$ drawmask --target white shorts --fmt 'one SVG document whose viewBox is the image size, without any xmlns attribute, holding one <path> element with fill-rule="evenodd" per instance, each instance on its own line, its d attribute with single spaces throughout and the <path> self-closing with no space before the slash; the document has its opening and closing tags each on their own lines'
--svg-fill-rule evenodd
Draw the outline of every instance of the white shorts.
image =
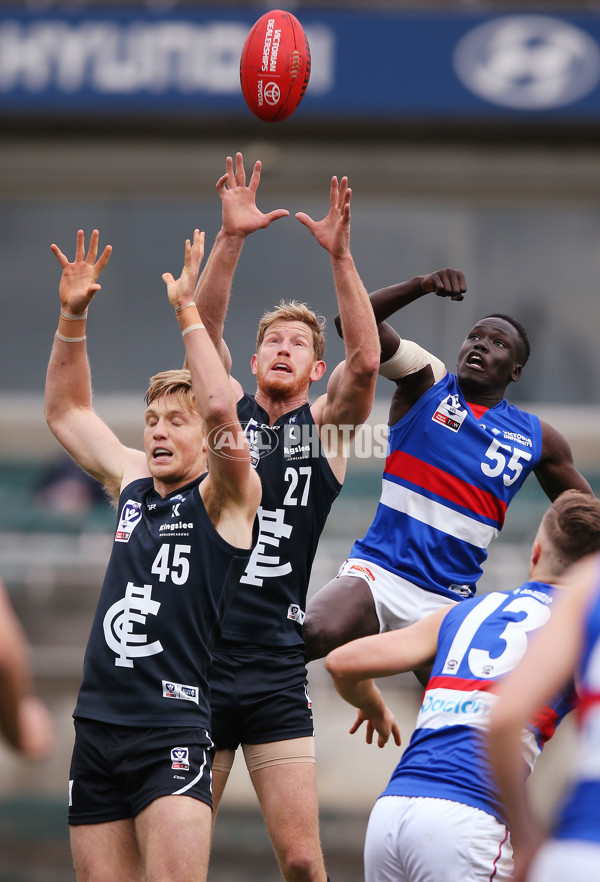
<svg viewBox="0 0 600 882">
<path fill-rule="evenodd" d="M 367 584 L 372 594 L 381 632 L 400 629 L 412 624 L 428 614 L 458 602 L 443 595 L 429 591 L 396 575 L 373 562 L 358 558 L 348 558 L 339 569 L 337 577 L 351 576 L 363 579 Z"/>
<path fill-rule="evenodd" d="M 586 841 L 574 840 L 551 840 L 544 844 L 532 862 L 527 878 L 529 882 L 563 882 L 568 879 L 575 879 L 579 882 L 598 882 L 600 878 L 600 844 Z"/>
<path fill-rule="evenodd" d="M 371 812 L 366 835 L 364 854 L 365 870 L 365 882 L 491 882 L 509 882 L 513 869 L 512 848 L 507 828 L 491 815 L 481 810 L 449 800 L 420 797 L 386 796 L 379 799 Z"/>
</svg>

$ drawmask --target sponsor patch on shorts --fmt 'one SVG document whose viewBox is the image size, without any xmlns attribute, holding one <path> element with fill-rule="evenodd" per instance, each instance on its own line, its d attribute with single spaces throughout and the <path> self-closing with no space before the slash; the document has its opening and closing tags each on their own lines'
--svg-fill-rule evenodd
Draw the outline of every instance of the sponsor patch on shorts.
<svg viewBox="0 0 600 882">
<path fill-rule="evenodd" d="M 171 768 L 173 769 L 189 771 L 189 749 L 186 747 L 176 747 L 171 749 Z"/>
<path fill-rule="evenodd" d="M 366 576 L 367 579 L 373 582 L 375 581 L 375 577 L 372 571 L 364 565 L 354 562 L 349 565 L 349 561 L 347 559 L 342 565 L 338 571 L 337 578 L 346 575 L 355 575 Z"/>
</svg>

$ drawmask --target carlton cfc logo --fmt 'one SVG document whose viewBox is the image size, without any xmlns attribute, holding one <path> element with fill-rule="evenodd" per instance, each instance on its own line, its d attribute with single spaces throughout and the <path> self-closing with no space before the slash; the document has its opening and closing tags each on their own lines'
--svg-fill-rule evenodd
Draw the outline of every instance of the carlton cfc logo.
<svg viewBox="0 0 600 882">
<path fill-rule="evenodd" d="M 264 98 L 267 103 L 273 106 L 279 103 L 281 95 L 279 86 L 275 82 L 270 82 L 266 84 L 263 92 Z"/>
</svg>

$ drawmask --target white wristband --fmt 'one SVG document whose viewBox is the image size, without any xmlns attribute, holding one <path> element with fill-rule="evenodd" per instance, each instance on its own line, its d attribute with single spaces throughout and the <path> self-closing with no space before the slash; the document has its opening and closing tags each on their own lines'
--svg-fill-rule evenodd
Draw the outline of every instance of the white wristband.
<svg viewBox="0 0 600 882">
<path fill-rule="evenodd" d="M 60 313 L 61 316 L 68 321 L 76 321 L 85 319 L 87 317 L 88 309 L 86 308 L 84 312 L 80 314 L 67 313 L 61 306 Z"/>
<path fill-rule="evenodd" d="M 188 302 L 188 303 L 181 306 L 176 307 L 175 310 L 176 314 L 178 314 L 185 309 L 189 307 L 196 306 L 195 302 L 193 300 L 192 302 Z"/>
<path fill-rule="evenodd" d="M 197 329 L 204 329 L 205 325 L 201 323 L 197 323 L 189 326 L 182 331 L 182 337 L 183 337 L 190 332 Z"/>
<path fill-rule="evenodd" d="M 68 337 L 64 336 L 57 331 L 56 330 L 55 336 L 62 341 L 67 343 L 71 343 L 82 342 L 86 340 L 86 335 L 79 337 Z"/>
</svg>

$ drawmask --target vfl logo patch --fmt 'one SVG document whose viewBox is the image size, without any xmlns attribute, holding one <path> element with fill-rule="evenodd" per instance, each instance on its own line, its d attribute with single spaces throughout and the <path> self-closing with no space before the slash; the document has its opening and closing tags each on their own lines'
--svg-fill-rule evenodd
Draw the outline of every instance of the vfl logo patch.
<svg viewBox="0 0 600 882">
<path fill-rule="evenodd" d="M 115 537 L 115 542 L 128 542 L 135 527 L 140 521 L 142 516 L 141 503 L 133 500 L 128 500 L 124 505 L 121 514 Z"/>
<path fill-rule="evenodd" d="M 305 618 L 305 614 L 300 608 L 297 604 L 290 604 L 287 614 L 287 618 L 295 621 L 300 624 L 304 624 Z"/>
<path fill-rule="evenodd" d="M 186 747 L 176 747 L 171 750 L 171 769 L 188 771 L 190 767 L 189 764 L 189 749 Z"/>
<path fill-rule="evenodd" d="M 171 681 L 162 680 L 163 697 L 170 699 L 175 699 L 194 702 L 199 705 L 199 693 L 197 687 L 175 683 Z"/>
<path fill-rule="evenodd" d="M 439 404 L 432 418 L 432 420 L 440 424 L 454 432 L 458 432 L 463 422 L 467 415 L 467 410 L 463 408 L 457 395 L 449 395 Z"/>
</svg>

